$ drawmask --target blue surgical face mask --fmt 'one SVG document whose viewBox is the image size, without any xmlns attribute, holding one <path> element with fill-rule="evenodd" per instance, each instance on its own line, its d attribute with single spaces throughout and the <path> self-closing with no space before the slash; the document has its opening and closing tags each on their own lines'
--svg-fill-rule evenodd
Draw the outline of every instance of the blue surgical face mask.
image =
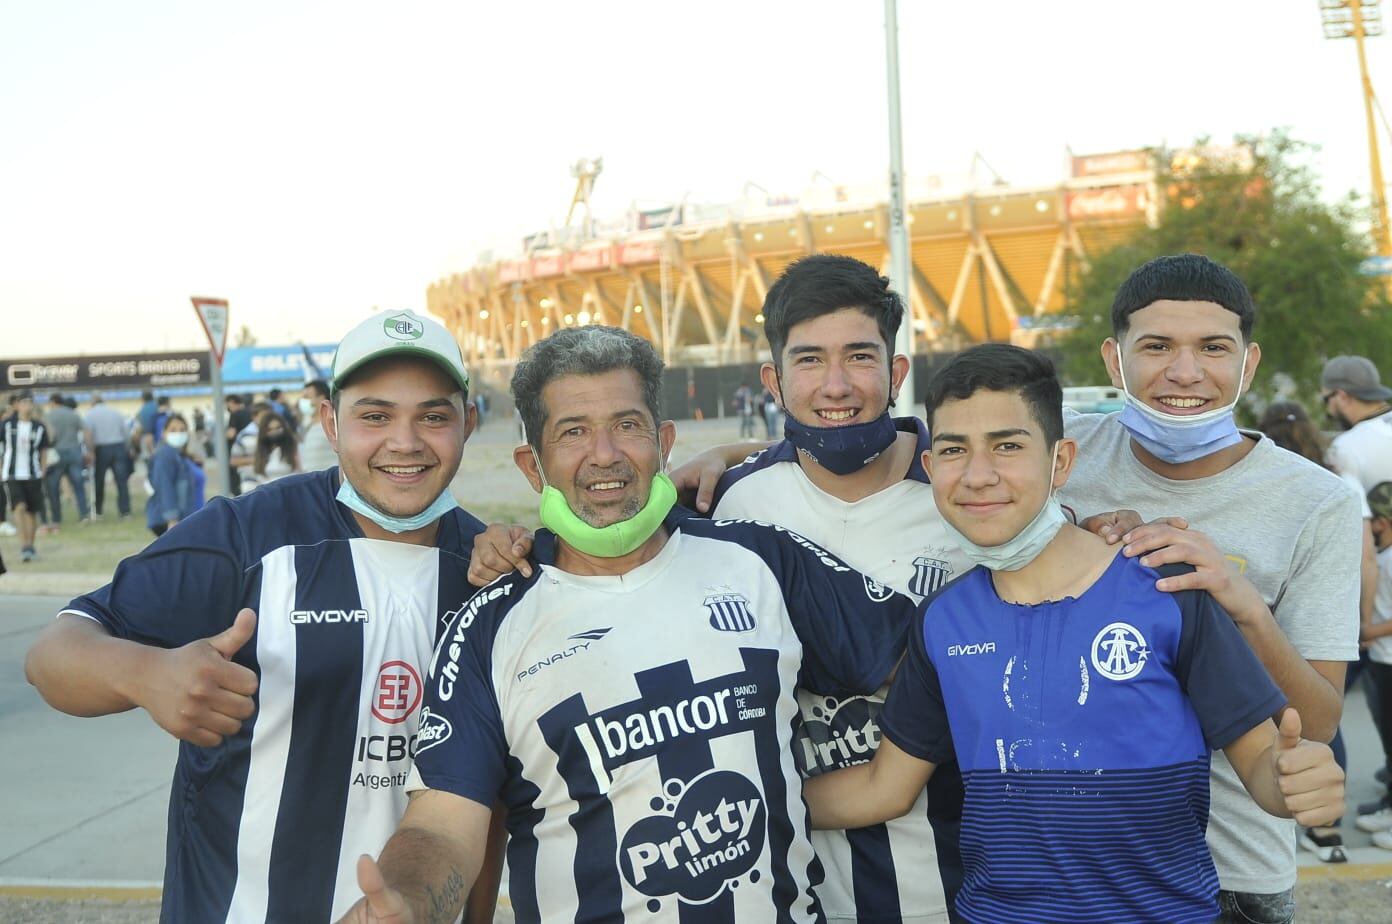
<svg viewBox="0 0 1392 924">
<path fill-rule="evenodd" d="M 1238 381 L 1237 395 L 1229 405 L 1196 415 L 1171 415 L 1157 410 L 1132 394 L 1127 386 L 1118 343 L 1118 362 L 1125 398 L 1125 405 L 1118 420 L 1141 447 L 1160 460 L 1172 464 L 1180 464 L 1202 458 L 1241 442 L 1242 438 L 1235 423 L 1234 410 L 1240 397 L 1248 353 L 1244 350 Z"/>
<path fill-rule="evenodd" d="M 1012 538 L 996 546 L 984 546 L 978 545 L 954 527 L 945 517 L 941 518 L 942 526 L 974 564 L 982 565 L 992 571 L 1014 571 L 1024 568 L 1037 557 L 1066 523 L 1066 518 L 1051 486 L 1043 505 L 1031 522 Z M 1050 469 L 1051 480 L 1057 464 L 1057 447 L 1056 443 Z"/>
<path fill-rule="evenodd" d="M 340 472 L 340 487 L 336 496 L 337 500 L 351 510 L 367 518 L 385 530 L 399 534 L 419 529 L 432 523 L 456 508 L 458 503 L 447 487 L 434 502 L 419 513 L 409 517 L 392 516 L 379 510 L 360 495 L 349 480 Z"/>
</svg>

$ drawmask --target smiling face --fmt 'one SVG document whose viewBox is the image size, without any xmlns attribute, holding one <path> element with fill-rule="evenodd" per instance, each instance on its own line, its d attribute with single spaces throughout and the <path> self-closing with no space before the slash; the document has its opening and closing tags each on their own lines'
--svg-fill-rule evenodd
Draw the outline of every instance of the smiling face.
<svg viewBox="0 0 1392 924">
<path fill-rule="evenodd" d="M 1129 327 L 1119 340 L 1110 337 L 1103 345 L 1102 353 L 1113 384 L 1123 388 L 1122 370 L 1125 374 L 1125 386 L 1133 397 L 1159 412 L 1174 416 L 1191 416 L 1231 406 L 1250 384 L 1260 359 L 1260 348 L 1254 343 L 1245 345 L 1236 314 L 1213 302 L 1159 300 L 1129 315 Z"/>
<path fill-rule="evenodd" d="M 1065 484 L 1077 446 L 1072 440 L 1061 440 L 1054 451 L 1024 398 L 1016 391 L 977 390 L 967 398 L 946 400 L 933 411 L 931 448 L 923 453 L 923 462 L 930 475 L 936 507 L 950 524 L 979 546 L 995 547 L 1015 537 L 1040 513 L 1051 490 Z"/>
<path fill-rule="evenodd" d="M 546 416 L 538 439 L 540 460 L 546 483 L 561 491 L 570 509 L 588 525 L 598 528 L 631 519 L 648 501 L 653 478 L 661 470 L 675 440 L 675 426 L 671 421 L 655 422 L 646 404 L 639 375 L 631 369 L 617 369 L 594 375 L 563 375 L 547 383 L 540 393 Z M 514 458 L 537 492 L 542 490 L 543 482 L 530 446 L 516 448 Z"/>
<path fill-rule="evenodd" d="M 447 488 L 458 469 L 464 444 L 476 423 L 456 383 L 429 359 L 378 359 L 354 374 L 338 395 L 337 410 L 329 402 L 321 406 L 321 425 L 338 455 L 341 473 L 367 502 L 384 513 L 401 518 L 416 515 L 430 506 Z"/>
<path fill-rule="evenodd" d="M 762 383 L 778 397 L 784 408 L 796 421 L 808 426 L 837 427 L 869 422 L 883 415 L 890 399 L 896 396 L 908 368 L 908 359 L 896 355 L 891 365 L 888 345 L 884 343 L 875 320 L 857 308 L 846 308 L 793 325 L 781 354 L 781 375 L 770 362 L 761 368 Z"/>
</svg>

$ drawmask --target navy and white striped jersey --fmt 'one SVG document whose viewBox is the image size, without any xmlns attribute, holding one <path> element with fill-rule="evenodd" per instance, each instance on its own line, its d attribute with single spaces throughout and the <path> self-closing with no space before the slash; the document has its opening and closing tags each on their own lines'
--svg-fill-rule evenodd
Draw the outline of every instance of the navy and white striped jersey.
<svg viewBox="0 0 1392 924">
<path fill-rule="evenodd" d="M 883 584 L 918 601 L 972 566 L 943 528 L 920 455 L 931 444 L 925 425 L 915 417 L 896 419 L 897 429 L 917 435 L 918 449 L 903 481 L 853 503 L 824 493 L 805 476 L 793 445 L 783 440 L 726 472 L 716 491 L 715 516 L 770 519 L 809 538 Z M 826 881 L 816 889 L 830 920 L 882 924 L 944 921 L 962 874 L 957 842 L 962 802 L 961 779 L 954 762 L 941 766 L 909 814 L 885 824 L 846 831 L 812 831 L 812 843 L 826 870 Z M 805 777 L 869 761 L 881 738 L 877 719 L 887 691 L 841 699 L 799 690 L 800 723 L 793 743 L 798 766 Z"/>
<path fill-rule="evenodd" d="M 965 875 L 955 908 L 970 922 L 1211 922 L 1218 916 L 1218 880 L 1205 839 L 1208 812 L 1210 750 L 1227 746 L 1279 710 L 1285 701 L 1231 620 L 1205 592 L 1164 593 L 1154 588 L 1157 577 L 1191 570 L 1187 565 L 1150 569 L 1118 554 L 1101 578 L 1079 597 L 1029 606 L 1001 602 L 986 568 L 975 568 L 923 604 L 921 630 L 914 632 L 882 715 L 883 732 L 896 746 L 926 761 L 958 760 L 966 788 L 961 838 Z"/>
<path fill-rule="evenodd" d="M 337 919 L 361 894 L 354 875 L 358 855 L 379 853 L 405 810 L 407 776 L 416 744 L 426 667 L 445 612 L 468 594 L 467 568 L 473 540 L 483 524 L 459 509 L 443 517 L 437 548 L 364 538 L 351 513 L 336 501 L 337 468 L 278 480 L 236 500 L 216 499 L 119 566 L 110 585 L 73 601 L 65 611 L 93 618 L 117 637 L 170 649 L 223 632 L 243 606 L 257 611 L 256 634 L 233 659 L 258 674 L 257 711 L 238 733 L 212 749 L 181 743 L 171 795 L 162 920 L 172 922 L 307 922 Z"/>
<path fill-rule="evenodd" d="M 508 807 L 510 897 L 517 921 L 820 922 L 826 920 L 811 887 L 822 875 L 807 835 L 807 817 L 792 756 L 796 685 L 836 693 L 875 690 L 899 658 L 913 615 L 913 601 L 888 591 L 801 537 L 780 528 L 743 521 L 707 521 L 678 508 L 666 519 L 670 537 L 656 558 L 621 576 L 576 576 L 551 567 L 553 539 L 545 530 L 537 535 L 535 576 L 505 575 L 461 607 L 439 643 L 431 668 L 415 770 L 422 784 L 492 806 L 499 798 Z"/>
<path fill-rule="evenodd" d="M 16 413 L 0 422 L 0 481 L 21 481 L 42 479 L 43 475 L 42 453 L 49 447 L 48 429 L 41 420 L 21 420 Z"/>
</svg>

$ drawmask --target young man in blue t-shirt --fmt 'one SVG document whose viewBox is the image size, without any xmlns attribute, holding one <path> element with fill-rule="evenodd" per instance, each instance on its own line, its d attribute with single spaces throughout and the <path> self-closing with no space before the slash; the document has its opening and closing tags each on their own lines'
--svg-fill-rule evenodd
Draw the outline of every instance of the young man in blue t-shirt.
<svg viewBox="0 0 1392 924">
<path fill-rule="evenodd" d="M 964 879 L 955 907 L 967 921 L 1212 921 L 1218 914 L 1218 882 L 1205 840 L 1210 751 L 1222 748 L 1252 796 L 1265 810 L 1314 825 L 1337 817 L 1342 809 L 1342 776 L 1327 745 L 1301 740 L 1299 715 L 1289 709 L 1273 724 L 1285 700 L 1228 617 L 1204 591 L 1166 592 L 1166 580 L 1186 566 L 1151 567 L 1067 522 L 1054 495 L 1072 470 L 1077 444 L 1063 438 L 1061 391 L 1049 360 L 1019 348 L 992 343 L 966 351 L 935 376 L 925 403 L 932 445 L 923 455 L 939 510 L 969 558 L 979 565 L 927 599 L 881 718 L 884 739 L 873 761 L 807 781 L 804 790 L 815 827 L 855 827 L 884 821 L 906 811 L 940 762 L 958 760 L 966 789 L 961 838 Z"/>
</svg>

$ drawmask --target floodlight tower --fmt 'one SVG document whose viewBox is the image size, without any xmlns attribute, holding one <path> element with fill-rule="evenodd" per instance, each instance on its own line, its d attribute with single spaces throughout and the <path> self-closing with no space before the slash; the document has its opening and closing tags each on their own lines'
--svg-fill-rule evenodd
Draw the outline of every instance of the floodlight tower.
<svg viewBox="0 0 1392 924">
<path fill-rule="evenodd" d="M 576 187 L 563 225 L 568 227 L 578 207 L 583 210 L 584 234 L 587 238 L 592 232 L 592 219 L 590 199 L 596 179 L 602 171 L 602 157 L 595 158 L 582 158 L 570 167 L 572 177 L 576 179 Z"/>
<path fill-rule="evenodd" d="M 1320 0 L 1322 18 L 1325 37 L 1331 39 L 1352 37 L 1355 41 L 1359 61 L 1366 116 L 1372 185 L 1373 235 L 1376 252 L 1382 258 L 1392 258 L 1392 230 L 1389 226 L 1387 201 L 1380 160 L 1374 111 L 1376 98 L 1368 71 L 1364 42 L 1364 38 L 1379 36 L 1383 31 L 1379 0 Z"/>
</svg>

